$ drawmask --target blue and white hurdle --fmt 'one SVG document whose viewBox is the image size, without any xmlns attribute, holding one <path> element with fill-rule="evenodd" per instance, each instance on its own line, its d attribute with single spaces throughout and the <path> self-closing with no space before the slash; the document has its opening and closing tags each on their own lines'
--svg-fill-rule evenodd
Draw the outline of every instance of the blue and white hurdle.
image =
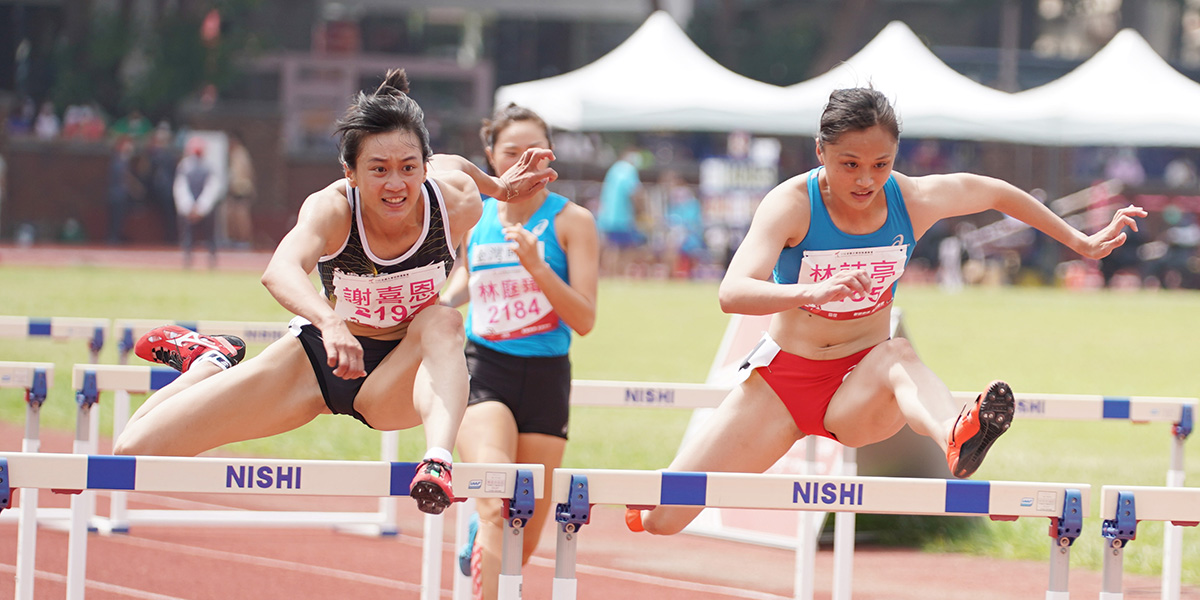
<svg viewBox="0 0 1200 600">
<path fill-rule="evenodd" d="M 1185 477 L 1184 458 L 1186 441 L 1193 430 L 1199 399 L 1193 398 L 1048 394 L 1024 394 L 1016 393 L 1017 402 L 1015 420 L 1122 421 L 1133 423 L 1147 423 L 1156 422 L 1169 423 L 1172 443 L 1166 478 L 1166 488 L 1183 488 Z M 1181 592 L 1182 562 L 1183 558 L 1182 527 L 1169 523 L 1163 523 L 1163 567 L 1161 577 L 1161 600 L 1178 600 Z M 973 400 L 976 394 L 955 393 L 956 399 L 964 401 Z"/>
<path fill-rule="evenodd" d="M 91 363 L 99 362 L 99 354 L 103 348 L 110 331 L 110 323 L 109 319 L 78 317 L 48 317 L 0 316 L 0 338 L 21 339 L 31 339 L 44 338 L 56 341 L 83 340 L 87 342 Z"/>
<path fill-rule="evenodd" d="M 1184 443 L 1191 434 L 1199 400 L 1191 398 L 1032 393 L 1017 392 L 1016 419 L 1023 420 L 1126 421 L 1131 423 L 1170 422 L 1173 441 L 1166 479 L 1169 488 L 1181 488 L 1184 483 Z M 686 408 L 715 408 L 731 390 L 724 385 L 576 380 L 572 386 L 571 406 L 598 406 L 621 407 L 648 406 Z M 851 594 L 854 512 L 841 512 L 836 523 L 834 549 L 836 558 L 834 569 L 834 600 L 849 600 Z M 1164 546 L 1162 599 L 1178 600 L 1180 592 L 1182 553 L 1182 528 L 1167 524 L 1164 528 Z M 819 526 L 808 528 L 809 534 L 801 536 L 797 549 L 797 598 L 812 599 L 811 582 L 813 559 L 812 548 L 815 544 Z M 854 453 L 849 452 L 845 458 L 842 475 L 854 475 Z M 974 401 L 978 392 L 953 392 L 955 399 L 964 403 Z M 809 463 L 814 454 L 810 448 Z"/>
<path fill-rule="evenodd" d="M 0 362 L 0 387 L 25 389 L 26 412 L 24 436 L 22 442 L 22 452 L 35 453 L 40 451 L 40 410 L 53 383 L 54 363 L 18 362 Z M 33 600 L 34 567 L 31 560 L 22 560 L 21 556 L 35 556 L 36 550 L 38 490 L 30 490 L 23 499 L 18 519 L 18 557 L 15 576 L 16 582 L 15 600 Z M 10 504 L 6 499 L 0 498 L 0 509 L 9 508 Z M 0 472 L 0 479 L 4 479 L 4 474 Z"/>
<path fill-rule="evenodd" d="M 381 496 L 381 510 L 377 512 L 354 511 L 346 512 L 274 511 L 257 511 L 251 514 L 246 511 L 212 509 L 196 510 L 168 509 L 127 509 L 124 492 L 114 490 L 111 494 L 111 511 L 108 519 L 92 518 L 91 525 L 103 533 L 125 533 L 133 525 L 155 525 L 182 526 L 195 525 L 313 527 L 332 527 L 367 531 L 379 535 L 394 535 L 398 533 L 398 499 Z M 180 374 L 169 367 L 118 365 L 73 365 L 72 382 L 80 406 L 77 418 L 77 436 L 91 429 L 86 423 L 92 420 L 91 409 L 98 402 L 102 392 L 113 392 L 118 395 L 149 393 L 159 390 L 175 380 Z M 124 415 L 119 409 L 114 409 L 114 435 L 120 435 L 118 425 L 127 421 L 128 405 L 126 401 Z M 382 460 L 391 461 L 398 452 L 394 443 Z M 91 447 L 90 443 L 76 441 L 79 447 Z"/>
<path fill-rule="evenodd" d="M 246 495 L 407 497 L 418 463 L 398 462 L 163 457 L 30 453 L 0 453 L 0 506 L 8 506 L 12 488 L 82 491 L 117 490 L 157 493 L 216 493 Z M 541 494 L 544 471 L 542 465 L 467 463 L 456 463 L 455 472 L 457 498 L 498 498 L 510 500 L 503 551 L 507 557 L 514 552 L 518 560 L 504 562 L 505 600 L 520 598 L 520 559 L 524 523 L 533 512 L 533 503 Z M 71 529 L 68 551 L 67 600 L 83 599 L 86 573 L 87 529 L 77 525 Z M 422 573 L 422 598 L 440 597 L 440 563 L 442 539 L 425 539 L 426 563 Z M 78 494 L 72 500 L 72 509 L 82 526 L 83 512 Z M 428 552 L 433 549 L 436 564 L 430 569 Z M 18 558 L 33 562 L 33 555 Z"/>
<path fill-rule="evenodd" d="M 1065 600 L 1068 596 L 1070 546 L 1080 533 L 1090 505 L 1090 486 L 1085 484 L 967 481 L 963 480 L 769 475 L 735 473 L 562 469 L 554 470 L 552 486 L 558 525 L 553 599 L 574 600 L 578 588 L 575 574 L 576 548 L 581 527 L 589 522 L 591 506 L 601 504 L 637 507 L 674 506 L 796 510 L 886 514 L 967 516 L 988 516 L 995 520 L 1014 520 L 1021 517 L 1043 517 L 1051 519 L 1050 577 L 1046 596 L 1047 600 Z"/>
<path fill-rule="evenodd" d="M 169 324 L 176 325 L 205 335 L 226 334 L 238 336 L 248 344 L 268 344 L 288 334 L 288 322 L 268 321 L 224 321 L 218 320 L 170 321 L 122 318 L 113 321 L 113 332 L 118 341 L 119 363 L 125 365 L 137 339 L 154 328 Z M 371 513 L 310 513 L 278 514 L 270 511 L 258 516 L 280 526 L 332 526 L 351 531 L 373 535 L 393 536 L 399 534 L 397 498 L 380 498 L 378 511 Z M 125 493 L 115 492 L 110 494 L 110 511 L 108 520 L 97 520 L 97 525 L 111 532 L 126 532 L 130 526 L 141 524 L 221 524 L 225 525 L 260 524 L 239 521 L 241 513 L 225 511 L 194 510 L 150 511 L 128 509 Z M 113 437 L 119 436 L 128 421 L 130 413 L 130 392 L 139 393 L 133 390 L 116 389 L 114 393 L 113 410 Z M 398 456 L 399 436 L 396 431 L 381 432 L 380 460 L 391 461 Z M 153 388 L 144 392 L 158 390 Z"/>
<path fill-rule="evenodd" d="M 1165 487 L 1104 485 L 1101 490 L 1101 502 L 1100 515 L 1103 520 L 1101 533 L 1105 540 L 1102 580 L 1100 600 L 1120 600 L 1124 598 L 1122 584 L 1124 547 L 1136 537 L 1138 521 L 1161 521 L 1177 529 L 1183 526 L 1195 526 L 1200 523 L 1200 489 L 1194 488 L 1185 489 Z M 1166 557 L 1164 554 L 1164 566 L 1163 597 L 1179 598 L 1181 591 L 1178 576 L 1174 579 L 1172 587 L 1168 590 L 1166 572 Z"/>
<path fill-rule="evenodd" d="M 31 338 L 47 338 L 59 341 L 80 339 L 87 340 L 92 362 L 98 362 L 98 356 L 110 331 L 110 323 L 108 319 L 75 317 L 54 317 L 0 316 L 0 338 L 26 339 Z"/>
</svg>

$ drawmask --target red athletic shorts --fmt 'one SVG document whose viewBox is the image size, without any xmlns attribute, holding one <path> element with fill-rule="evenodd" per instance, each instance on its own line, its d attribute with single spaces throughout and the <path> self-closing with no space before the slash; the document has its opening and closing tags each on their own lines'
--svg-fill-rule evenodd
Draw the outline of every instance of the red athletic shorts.
<svg viewBox="0 0 1200 600">
<path fill-rule="evenodd" d="M 845 378 L 870 351 L 872 347 L 846 357 L 832 360 L 814 360 L 779 351 L 769 365 L 756 369 L 784 404 L 802 433 L 822 436 L 836 440 L 835 436 L 824 428 L 824 420 L 828 405 L 834 394 L 842 384 Z"/>
</svg>

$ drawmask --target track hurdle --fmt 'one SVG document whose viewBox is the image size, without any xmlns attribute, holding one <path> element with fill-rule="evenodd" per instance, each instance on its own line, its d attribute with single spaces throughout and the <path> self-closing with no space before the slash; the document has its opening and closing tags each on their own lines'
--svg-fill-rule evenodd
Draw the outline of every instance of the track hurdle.
<svg viewBox="0 0 1200 600">
<path fill-rule="evenodd" d="M 98 355 L 103 347 L 111 325 L 108 319 L 71 317 L 54 317 L 0 316 L 0 338 L 29 338 L 42 337 L 60 341 L 72 339 L 87 339 L 92 362 L 98 362 Z"/>
<path fill-rule="evenodd" d="M 419 463 L 372 461 L 330 461 L 273 459 L 196 458 L 62 454 L 0 453 L 0 505 L 7 505 L 11 489 L 118 490 L 158 493 L 218 493 L 242 495 L 337 496 L 406 496 Z M 518 561 L 505 563 L 506 589 L 517 593 L 501 597 L 510 600 L 520 596 L 520 559 L 524 522 L 532 512 L 534 502 L 541 494 L 544 471 L 542 465 L 459 463 L 454 466 L 456 478 L 465 485 L 456 486 L 458 498 L 505 498 L 511 509 L 507 520 L 503 551 L 507 557 L 513 544 Z M 72 527 L 68 551 L 67 600 L 79 600 L 84 597 L 87 531 Z M 427 569 L 422 571 L 422 598 L 437 598 L 440 594 L 440 579 L 428 577 Z M 427 548 L 433 544 L 440 562 L 441 538 L 424 540 Z M 71 500 L 74 509 L 78 495 Z"/>
<path fill-rule="evenodd" d="M 203 526 L 217 525 L 234 526 L 251 526 L 371 528 L 374 533 L 397 534 L 397 511 L 364 512 L 258 511 L 252 512 L 231 510 L 127 509 L 122 501 L 121 511 L 113 510 L 109 519 L 93 518 L 93 526 L 103 533 L 126 532 L 131 525 Z M 77 391 L 79 410 L 77 417 L 77 446 L 91 445 L 78 437 L 90 429 L 88 422 L 92 420 L 91 408 L 98 402 L 102 392 L 129 393 L 149 393 L 165 387 L 179 376 L 178 372 L 168 367 L 117 365 L 73 365 L 72 384 Z M 386 501 L 394 508 L 397 504 L 397 500 L 389 496 Z M 119 495 L 124 501 L 124 492 L 115 489 L 113 496 Z M 85 490 L 85 495 L 93 493 Z"/>
<path fill-rule="evenodd" d="M 86 340 L 88 348 L 90 361 L 94 363 L 99 362 L 99 355 L 109 335 L 111 323 L 108 319 L 83 317 L 50 317 L 0 316 L 0 338 L 21 339 L 47 338 L 59 342 L 70 340 Z M 93 424 L 93 434 L 89 438 L 94 440 L 98 438 L 98 424 Z"/>
<path fill-rule="evenodd" d="M 154 328 L 171 324 L 207 335 L 223 334 L 236 335 L 248 344 L 267 344 L 289 334 L 287 322 L 267 321 L 222 321 L 218 320 L 172 321 L 121 318 L 113 321 L 113 332 L 118 341 L 119 364 L 127 364 L 136 340 Z M 312 513 L 302 519 L 300 515 L 282 515 L 280 525 L 332 525 L 338 528 L 371 535 L 393 536 L 399 534 L 397 498 L 381 497 L 378 512 L 331 515 Z M 108 532 L 124 533 L 133 524 L 152 524 L 169 514 L 178 519 L 175 525 L 193 521 L 197 524 L 221 524 L 228 525 L 251 524 L 237 521 L 236 513 L 228 514 L 202 510 L 161 511 L 156 514 L 128 510 L 125 493 L 113 491 L 110 495 L 110 511 L 108 520 L 98 522 Z M 119 436 L 128 421 L 130 413 L 130 390 L 116 389 L 114 393 L 113 410 L 113 438 Z M 392 461 L 398 456 L 399 438 L 397 431 L 381 432 L 381 461 Z M 300 517 L 300 522 L 287 520 Z"/>
<path fill-rule="evenodd" d="M 675 506 L 795 510 L 887 514 L 965 516 L 988 516 L 994 520 L 1014 520 L 1021 517 L 1045 517 L 1051 520 L 1050 576 L 1046 598 L 1056 600 L 1068 599 L 1069 562 L 1070 546 L 1079 534 L 1089 508 L 1090 485 L 1026 482 L 998 482 L 911 478 L 794 476 L 734 473 L 561 469 L 553 471 L 552 496 L 558 525 L 553 599 L 572 600 L 576 597 L 575 561 L 580 528 L 589 522 L 591 507 L 599 503 L 639 508 Z"/>
<path fill-rule="evenodd" d="M 1017 393 L 1016 419 L 1026 420 L 1125 421 L 1133 423 L 1170 422 L 1173 441 L 1166 479 L 1168 488 L 1182 488 L 1184 481 L 1184 444 L 1192 431 L 1199 399 L 1193 398 L 1138 396 L 1119 397 L 1095 395 L 1032 393 Z M 691 408 L 708 408 L 717 406 L 731 388 L 724 385 L 576 380 L 572 389 L 572 406 L 649 406 Z M 1182 528 L 1168 524 L 1164 528 L 1163 600 L 1176 600 L 1179 596 L 1182 559 Z M 849 558 L 834 563 L 835 599 L 850 598 L 852 567 Z M 835 534 L 835 555 L 845 556 L 853 552 L 853 523 L 846 518 L 848 525 Z M 811 590 L 812 561 L 806 557 L 798 561 L 797 586 Z M 953 392 L 954 399 L 964 403 L 974 401 L 978 392 Z M 812 598 L 811 591 L 797 593 L 797 598 Z M 853 458 L 849 458 L 847 466 L 853 466 Z M 842 513 L 852 518 L 854 513 Z"/>
<path fill-rule="evenodd" d="M 40 409 L 53 382 L 54 363 L 12 362 L 0 362 L 0 388 L 24 388 L 26 405 L 25 432 L 22 442 L 22 452 L 35 453 L 40 451 Z M 18 553 L 15 578 L 16 582 L 15 600 L 32 600 L 34 588 L 34 569 L 32 560 L 23 560 L 22 556 L 34 556 L 36 552 L 38 490 L 29 490 L 22 499 L 20 512 L 18 516 Z M 11 506 L 8 498 L 0 498 L 0 511 Z M 5 479 L 5 474 L 0 471 L 0 480 Z"/>
<path fill-rule="evenodd" d="M 1172 445 L 1166 477 L 1166 487 L 1179 489 L 1184 486 L 1185 472 L 1184 463 L 1185 449 L 1184 445 L 1193 430 L 1195 417 L 1200 400 L 1193 398 L 1138 396 L 1069 395 L 1065 394 L 1017 394 L 1015 420 L 1125 421 L 1138 424 L 1156 422 L 1171 423 Z M 1163 538 L 1163 562 L 1161 594 L 1162 600 L 1176 600 L 1180 597 L 1183 553 L 1182 528 L 1170 523 L 1164 523 Z M 962 401 L 973 401 L 976 394 L 955 392 L 955 399 Z"/>
<path fill-rule="evenodd" d="M 1120 486 L 1104 485 L 1101 490 L 1101 502 L 1100 515 L 1103 520 L 1101 533 L 1105 540 L 1100 600 L 1123 600 L 1123 555 L 1125 546 L 1136 537 L 1138 521 L 1160 521 L 1171 524 L 1177 529 L 1183 526 L 1196 526 L 1200 521 L 1200 489 L 1194 488 L 1187 489 L 1141 486 Z M 1170 591 L 1173 598 L 1179 598 L 1181 592 L 1178 577 Z M 1163 598 L 1167 597 L 1168 591 L 1165 578 L 1166 568 L 1164 555 L 1164 579 Z"/>
</svg>

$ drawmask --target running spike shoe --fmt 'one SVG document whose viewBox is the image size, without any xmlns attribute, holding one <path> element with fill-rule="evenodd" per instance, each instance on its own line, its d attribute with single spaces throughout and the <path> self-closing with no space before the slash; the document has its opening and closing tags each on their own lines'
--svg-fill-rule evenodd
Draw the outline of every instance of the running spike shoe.
<svg viewBox="0 0 1200 600">
<path fill-rule="evenodd" d="M 637 533 L 645 531 L 642 521 L 642 517 L 641 510 L 628 507 L 625 516 L 625 521 L 628 529 L 632 532 Z"/>
<path fill-rule="evenodd" d="M 410 495 L 417 503 L 418 509 L 423 512 L 436 515 L 442 513 L 451 503 L 453 499 L 451 476 L 451 465 L 436 459 L 425 459 L 418 467 L 410 488 Z"/>
<path fill-rule="evenodd" d="M 245 356 L 245 344 L 242 339 L 231 335 L 204 335 L 176 325 L 166 325 L 152 330 L 141 337 L 137 342 L 134 349 L 137 356 L 148 361 L 164 364 L 185 373 L 196 359 L 210 351 L 215 351 L 229 361 L 230 367 L 239 363 Z"/>
<path fill-rule="evenodd" d="M 1015 401 L 1010 387 L 1004 382 L 998 380 L 991 383 L 983 394 L 977 396 L 976 401 L 964 407 L 951 431 L 948 441 L 947 460 L 951 473 L 957 478 L 966 478 L 973 474 L 979 467 L 988 451 L 997 438 L 1010 427 L 1014 414 Z"/>
</svg>

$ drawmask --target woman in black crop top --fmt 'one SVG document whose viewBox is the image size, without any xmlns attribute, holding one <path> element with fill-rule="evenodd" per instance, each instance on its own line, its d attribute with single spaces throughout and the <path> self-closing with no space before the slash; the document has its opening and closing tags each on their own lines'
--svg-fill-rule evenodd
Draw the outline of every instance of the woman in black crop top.
<svg viewBox="0 0 1200 600">
<path fill-rule="evenodd" d="M 261 280 L 280 304 L 298 316 L 292 321 L 292 334 L 273 343 L 256 358 L 237 364 L 241 357 L 227 336 L 204 336 L 170 327 L 157 328 L 138 342 L 137 352 L 144 359 L 171 365 L 185 372 L 175 381 L 149 398 L 133 417 L 113 448 L 116 454 L 194 455 L 227 443 L 277 434 L 299 427 L 322 413 L 348 413 L 373 428 L 391 430 L 424 425 L 428 450 L 412 482 L 411 494 L 422 511 L 438 514 L 452 501 L 451 452 L 467 400 L 467 372 L 463 353 L 464 335 L 460 312 L 437 303 L 438 293 L 464 235 L 482 214 L 481 192 L 504 199 L 538 190 L 557 176 L 546 164 L 554 158 L 550 150 L 530 151 L 508 173 L 479 183 L 460 171 L 430 172 L 431 151 L 421 109 L 407 94 L 408 82 L 403 70 L 394 70 L 373 94 L 360 93 L 338 123 L 341 159 L 346 178 L 306 198 L 294 227 L 280 242 Z M 325 291 L 315 291 L 308 276 L 321 263 Z"/>
</svg>

